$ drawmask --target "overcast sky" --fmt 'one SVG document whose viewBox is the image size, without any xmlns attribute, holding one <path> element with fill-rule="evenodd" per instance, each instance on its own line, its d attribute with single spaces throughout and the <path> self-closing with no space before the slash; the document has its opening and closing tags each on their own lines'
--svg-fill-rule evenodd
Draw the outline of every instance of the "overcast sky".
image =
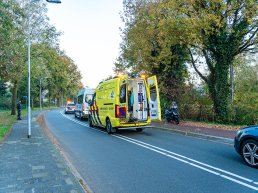
<svg viewBox="0 0 258 193">
<path fill-rule="evenodd" d="M 50 23 L 55 25 L 57 29 L 63 32 L 63 34 L 60 38 L 61 49 L 65 50 L 66 54 L 73 59 L 81 71 L 83 78 L 82 83 L 83 81 L 84 86 L 96 87 L 100 81 L 110 75 L 113 75 L 113 71 L 114 63 L 119 54 L 119 45 L 121 42 L 120 32 L 119 27 L 124 27 L 119 14 L 122 10 L 122 0 L 78 0 L 74 1 L 70 0 L 61 0 L 62 4 L 48 4 Z"/>
</svg>

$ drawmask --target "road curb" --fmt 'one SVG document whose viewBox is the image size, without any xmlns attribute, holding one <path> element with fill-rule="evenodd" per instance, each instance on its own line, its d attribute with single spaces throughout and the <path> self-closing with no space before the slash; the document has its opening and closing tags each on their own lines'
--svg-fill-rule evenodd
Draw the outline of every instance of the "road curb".
<svg viewBox="0 0 258 193">
<path fill-rule="evenodd" d="M 226 138 L 217 136 L 210 135 L 199 133 L 197 133 L 189 131 L 184 131 L 176 129 L 164 127 L 155 126 L 155 128 L 161 129 L 162 130 L 166 130 L 179 134 L 189 136 L 191 136 L 204 139 L 208 140 L 217 141 L 225 143 L 232 145 L 234 144 L 234 140 L 230 138 Z"/>
</svg>

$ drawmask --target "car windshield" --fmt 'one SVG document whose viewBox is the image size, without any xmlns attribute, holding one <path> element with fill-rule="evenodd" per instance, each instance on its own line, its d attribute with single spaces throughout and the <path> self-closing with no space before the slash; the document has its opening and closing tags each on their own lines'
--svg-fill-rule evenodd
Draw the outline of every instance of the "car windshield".
<svg viewBox="0 0 258 193">
<path fill-rule="evenodd" d="M 75 104 L 74 103 L 71 103 L 67 104 L 67 106 L 75 106 Z"/>
</svg>

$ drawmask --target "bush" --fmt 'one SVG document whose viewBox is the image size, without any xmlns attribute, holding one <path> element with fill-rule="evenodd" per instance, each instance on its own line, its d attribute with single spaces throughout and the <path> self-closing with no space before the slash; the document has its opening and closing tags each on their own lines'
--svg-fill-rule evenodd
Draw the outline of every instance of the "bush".
<svg viewBox="0 0 258 193">
<path fill-rule="evenodd" d="M 164 118 L 165 110 L 169 105 L 170 105 L 171 101 L 167 100 L 161 95 L 160 97 L 160 101 L 161 111 L 162 118 Z"/>
<path fill-rule="evenodd" d="M 1 96 L 0 97 L 0 109 L 4 110 L 11 109 L 11 97 Z"/>
<path fill-rule="evenodd" d="M 241 105 L 234 107 L 234 115 L 232 121 L 233 122 L 236 124 L 242 124 L 249 125 L 258 124 L 258 109 L 254 109 L 256 108 Z"/>
<path fill-rule="evenodd" d="M 212 105 L 194 104 L 183 104 L 179 106 L 179 110 L 181 119 L 184 119 L 196 121 L 210 121 L 214 122 L 214 114 L 213 107 Z"/>
</svg>

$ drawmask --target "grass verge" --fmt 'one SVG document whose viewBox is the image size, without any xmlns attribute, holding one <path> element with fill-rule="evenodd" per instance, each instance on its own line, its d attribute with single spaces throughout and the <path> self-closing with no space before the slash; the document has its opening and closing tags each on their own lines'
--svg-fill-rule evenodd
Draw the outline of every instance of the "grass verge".
<svg viewBox="0 0 258 193">
<path fill-rule="evenodd" d="M 11 111 L 12 110 L 0 110 L 0 143 L 2 142 L 5 137 L 11 130 L 12 126 L 15 122 L 17 119 L 17 115 L 10 115 Z M 21 117 L 27 116 L 27 109 L 22 109 L 21 113 Z M 44 110 L 48 110 L 53 109 L 58 107 L 45 107 Z M 40 110 L 40 108 L 33 108 L 31 112 Z"/>
<path fill-rule="evenodd" d="M 9 110 L 7 111 L 0 111 L 0 143 L 6 135 L 11 129 L 12 126 L 15 122 L 17 118 L 17 116 L 10 115 L 10 111 Z"/>
</svg>

